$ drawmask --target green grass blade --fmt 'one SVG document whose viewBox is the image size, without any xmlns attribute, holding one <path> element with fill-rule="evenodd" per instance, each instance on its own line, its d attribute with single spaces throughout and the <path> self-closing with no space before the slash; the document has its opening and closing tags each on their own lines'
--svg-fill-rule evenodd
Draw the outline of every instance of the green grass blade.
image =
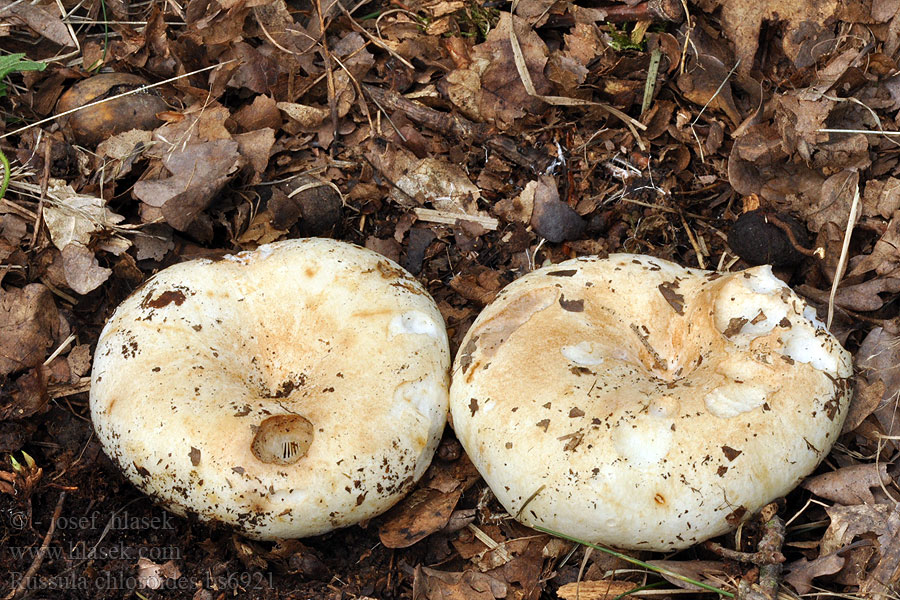
<svg viewBox="0 0 900 600">
<path fill-rule="evenodd" d="M 635 565 L 645 568 L 649 570 L 684 582 L 693 585 L 710 592 L 716 593 L 728 598 L 734 598 L 735 594 L 695 580 L 666 569 L 658 567 L 614 550 L 572 537 L 550 529 L 539 526 L 532 526 L 533 529 L 595 549 Z"/>
</svg>

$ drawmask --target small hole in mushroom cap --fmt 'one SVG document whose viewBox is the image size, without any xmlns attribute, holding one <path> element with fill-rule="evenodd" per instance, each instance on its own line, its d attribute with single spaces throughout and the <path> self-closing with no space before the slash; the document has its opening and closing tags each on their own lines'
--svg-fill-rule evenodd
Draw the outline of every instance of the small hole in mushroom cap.
<svg viewBox="0 0 900 600">
<path fill-rule="evenodd" d="M 251 449 L 254 456 L 262 462 L 269 464 L 287 465 L 295 463 L 306 454 L 313 441 L 314 434 L 312 422 L 299 415 L 276 415 L 266 419 L 260 424 L 251 444 Z"/>
</svg>

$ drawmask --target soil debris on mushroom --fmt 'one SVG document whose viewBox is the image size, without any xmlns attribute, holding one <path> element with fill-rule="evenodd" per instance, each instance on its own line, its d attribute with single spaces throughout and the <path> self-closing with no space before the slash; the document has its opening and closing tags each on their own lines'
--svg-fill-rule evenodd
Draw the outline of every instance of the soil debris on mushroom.
<svg viewBox="0 0 900 600">
<path fill-rule="evenodd" d="M 450 397 L 453 427 L 464 448 L 506 510 L 527 525 L 538 525 L 581 539 L 632 549 L 665 550 L 685 548 L 731 529 L 739 520 L 791 490 L 824 459 L 841 430 L 850 397 L 851 358 L 809 307 L 765 266 L 734 273 L 720 273 L 684 268 L 664 260 L 643 255 L 615 254 L 606 259 L 586 256 L 534 271 L 507 286 L 479 316 L 467 334 L 455 365 Z"/>
</svg>

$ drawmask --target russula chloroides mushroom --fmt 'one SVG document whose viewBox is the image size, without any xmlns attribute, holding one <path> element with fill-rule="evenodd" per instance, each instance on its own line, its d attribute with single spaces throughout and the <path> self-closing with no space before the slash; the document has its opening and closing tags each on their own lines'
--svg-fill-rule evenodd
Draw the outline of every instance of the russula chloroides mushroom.
<svg viewBox="0 0 900 600">
<path fill-rule="evenodd" d="M 768 502 L 790 491 L 823 460 L 840 432 L 850 397 L 851 358 L 805 303 L 765 266 L 728 274 L 689 269 L 649 256 L 618 254 L 605 259 L 587 256 L 537 270 L 508 285 L 477 319 L 463 340 L 454 365 L 450 399 L 453 428 L 467 453 L 506 510 L 525 524 L 542 526 L 586 540 L 631 549 L 666 550 L 683 548 L 725 532 Z"/>
<path fill-rule="evenodd" d="M 303 239 L 275 243 L 217 261 L 202 259 L 171 266 L 151 278 L 120 305 L 101 332 L 94 359 L 90 400 L 92 421 L 105 451 L 136 486 L 176 514 L 194 513 L 202 519 L 228 524 L 257 539 L 313 536 L 376 516 L 391 507 L 424 473 L 438 444 L 448 413 L 449 348 L 442 317 L 429 294 L 413 277 L 387 258 L 357 246 L 325 239 Z"/>
</svg>

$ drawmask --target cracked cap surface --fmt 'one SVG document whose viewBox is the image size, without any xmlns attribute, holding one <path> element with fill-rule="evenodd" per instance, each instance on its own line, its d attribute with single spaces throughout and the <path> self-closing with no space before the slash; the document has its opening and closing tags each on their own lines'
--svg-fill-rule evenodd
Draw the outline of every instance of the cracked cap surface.
<svg viewBox="0 0 900 600">
<path fill-rule="evenodd" d="M 454 366 L 451 393 L 452 424 L 469 456 L 507 511 L 527 525 L 539 525 L 593 542 L 634 549 L 665 550 L 684 548 L 729 530 L 766 503 L 789 492 L 825 458 L 841 429 L 850 398 L 851 358 L 805 303 L 765 266 L 728 274 L 683 268 L 668 261 L 641 255 L 615 254 L 606 259 L 584 257 L 537 270 L 508 285 L 480 315 L 464 338 Z"/>
<path fill-rule="evenodd" d="M 266 539 L 315 535 L 379 515 L 403 496 L 428 467 L 447 418 L 449 350 L 443 320 L 431 297 L 412 276 L 384 256 L 349 244 L 323 239 L 281 241 L 214 262 L 203 259 L 179 264 L 159 272 L 122 303 L 103 329 L 95 354 L 90 399 L 93 424 L 105 451 L 136 486 L 172 511 L 234 526 L 250 537 Z"/>
</svg>

